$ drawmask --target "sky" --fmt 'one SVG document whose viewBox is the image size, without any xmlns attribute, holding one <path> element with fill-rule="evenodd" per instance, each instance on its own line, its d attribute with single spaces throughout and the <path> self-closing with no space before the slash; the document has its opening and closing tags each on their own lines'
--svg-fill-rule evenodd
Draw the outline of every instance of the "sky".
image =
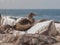
<svg viewBox="0 0 60 45">
<path fill-rule="evenodd" d="M 0 9 L 60 9 L 60 0 L 0 0 Z"/>
</svg>

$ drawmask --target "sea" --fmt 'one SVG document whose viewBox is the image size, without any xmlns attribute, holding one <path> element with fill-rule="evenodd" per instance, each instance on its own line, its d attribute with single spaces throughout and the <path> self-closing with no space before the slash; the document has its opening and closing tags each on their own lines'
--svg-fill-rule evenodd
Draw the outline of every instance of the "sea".
<svg viewBox="0 0 60 45">
<path fill-rule="evenodd" d="M 23 16 L 23 17 L 28 16 L 31 12 L 36 14 L 36 16 L 34 17 L 36 20 L 45 19 L 49 19 L 53 20 L 58 21 L 60 22 L 60 9 L 0 9 L 0 14 L 6 16 L 14 16 L 18 17 Z"/>
</svg>

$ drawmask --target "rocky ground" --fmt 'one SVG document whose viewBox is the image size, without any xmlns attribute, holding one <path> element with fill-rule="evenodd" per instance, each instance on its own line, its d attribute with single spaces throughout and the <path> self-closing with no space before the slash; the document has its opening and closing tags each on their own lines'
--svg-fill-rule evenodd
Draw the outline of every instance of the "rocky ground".
<svg viewBox="0 0 60 45">
<path fill-rule="evenodd" d="M 21 31 L 19 30 L 14 30 L 13 28 L 8 28 L 5 30 L 2 27 L 0 28 L 0 45 L 60 45 L 60 31 L 59 31 L 60 29 L 56 28 L 54 21 L 51 21 L 50 23 L 47 23 L 47 24 L 44 23 L 41 23 L 39 26 L 37 25 L 38 27 L 34 28 L 36 25 L 35 26 L 33 26 L 33 28 L 31 28 L 31 31 L 33 29 L 35 32 L 36 28 L 38 29 L 39 28 L 39 31 L 37 31 L 35 34 L 32 33 L 32 34 L 29 34 L 29 33 L 27 34 L 27 32 L 24 33 L 24 32 Z M 48 26 L 47 24 L 49 24 Z M 42 24 L 42 25 L 41 25 Z M 43 24 L 44 24 L 44 25 Z M 42 25 L 43 25 L 43 26 Z M 47 26 L 46 26 L 47 25 Z M 59 26 L 58 26 L 59 27 Z"/>
</svg>

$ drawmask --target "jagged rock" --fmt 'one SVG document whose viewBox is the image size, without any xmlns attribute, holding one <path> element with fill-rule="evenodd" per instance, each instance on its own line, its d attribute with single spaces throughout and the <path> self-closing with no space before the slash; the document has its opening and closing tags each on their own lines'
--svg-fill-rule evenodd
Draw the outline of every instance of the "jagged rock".
<svg viewBox="0 0 60 45">
<path fill-rule="evenodd" d="M 50 24 L 46 33 L 47 33 L 51 36 L 56 36 L 57 34 L 57 32 L 54 21 L 53 20 Z"/>
<path fill-rule="evenodd" d="M 46 26 L 43 31 L 43 29 L 42 28 L 42 33 L 41 34 L 52 36 L 56 36 L 57 34 L 57 32 L 54 21 L 50 21 L 52 22 L 47 26 L 49 27 Z M 39 33 L 41 32 L 39 31 L 38 31 Z M 44 31 L 45 30 L 47 31 Z"/>
</svg>

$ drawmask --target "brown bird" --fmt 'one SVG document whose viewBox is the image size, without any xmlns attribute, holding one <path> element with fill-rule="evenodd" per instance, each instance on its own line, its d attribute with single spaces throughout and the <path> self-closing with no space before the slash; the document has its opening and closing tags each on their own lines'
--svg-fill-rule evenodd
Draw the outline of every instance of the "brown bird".
<svg viewBox="0 0 60 45">
<path fill-rule="evenodd" d="M 25 31 L 31 27 L 30 21 L 26 19 L 23 19 L 21 20 L 17 23 L 16 24 L 14 27 L 16 30 Z"/>
<path fill-rule="evenodd" d="M 15 23 L 17 24 L 13 27 L 17 30 L 24 31 L 26 31 L 31 27 L 34 25 L 35 19 L 32 17 L 36 15 L 34 13 L 30 13 L 28 16 L 28 18 L 21 19 L 18 23 Z"/>
</svg>

